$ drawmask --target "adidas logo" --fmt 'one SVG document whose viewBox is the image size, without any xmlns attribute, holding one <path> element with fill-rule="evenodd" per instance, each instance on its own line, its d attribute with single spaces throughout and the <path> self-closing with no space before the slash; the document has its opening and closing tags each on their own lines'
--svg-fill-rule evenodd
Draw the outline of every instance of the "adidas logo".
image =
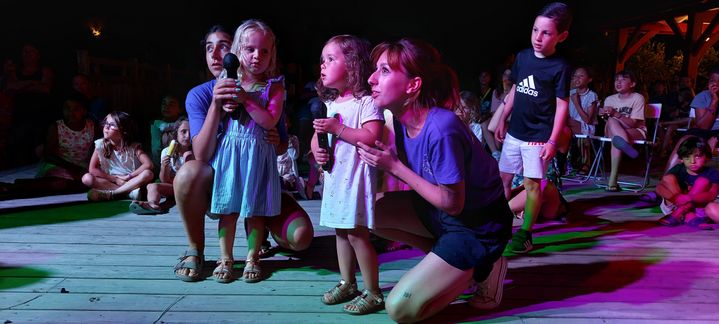
<svg viewBox="0 0 719 324">
<path fill-rule="evenodd" d="M 538 96 L 538 92 L 535 87 L 534 78 L 533 80 L 533 75 L 530 75 L 519 83 L 519 85 L 516 89 L 517 92 L 523 93 L 531 96 L 536 97 Z"/>
</svg>

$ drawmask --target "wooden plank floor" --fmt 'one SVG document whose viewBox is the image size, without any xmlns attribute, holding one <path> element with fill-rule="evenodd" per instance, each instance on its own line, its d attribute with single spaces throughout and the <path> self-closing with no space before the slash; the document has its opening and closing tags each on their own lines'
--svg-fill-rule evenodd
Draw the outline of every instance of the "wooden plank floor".
<svg viewBox="0 0 719 324">
<path fill-rule="evenodd" d="M 343 314 L 340 306 L 324 306 L 318 297 L 339 279 L 332 229 L 316 226 L 316 237 L 309 251 L 296 254 L 279 254 L 261 263 L 270 274 L 267 280 L 253 285 L 238 281 L 224 285 L 209 279 L 195 283 L 184 283 L 174 278 L 173 267 L 186 244 L 183 226 L 175 207 L 168 215 L 139 216 L 127 212 L 128 201 L 99 203 L 77 202 L 82 196 L 68 195 L 59 197 L 1 202 L 0 208 L 0 319 L 6 323 L 43 322 L 120 322 L 124 323 L 227 322 L 278 323 L 391 323 L 386 312 L 360 317 Z M 467 322 L 485 320 L 496 322 L 600 323 L 719 322 L 719 231 L 698 231 L 686 227 L 664 228 L 655 226 L 658 209 L 639 202 L 633 193 L 608 194 L 590 185 L 568 185 L 566 191 L 572 207 L 569 224 L 547 223 L 539 225 L 535 235 L 536 249 L 526 256 L 510 256 L 503 303 L 498 310 L 477 312 L 460 299 L 430 321 L 438 323 Z M 406 270 L 416 264 L 422 256 L 416 249 L 380 254 L 380 283 L 387 293 Z M 216 260 L 219 254 L 215 221 L 207 220 L 207 260 Z M 319 201 L 301 201 L 314 222 L 318 223 Z M 244 237 L 237 237 L 235 255 L 238 259 L 246 254 Z M 205 272 L 209 276 L 215 264 L 205 264 Z M 244 264 L 238 261 L 235 267 L 238 272 Z"/>
</svg>

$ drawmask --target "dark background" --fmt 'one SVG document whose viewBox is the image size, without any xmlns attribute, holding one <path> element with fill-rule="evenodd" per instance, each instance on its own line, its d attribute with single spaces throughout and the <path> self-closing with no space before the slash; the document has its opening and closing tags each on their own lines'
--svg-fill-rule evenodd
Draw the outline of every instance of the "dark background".
<svg viewBox="0 0 719 324">
<path fill-rule="evenodd" d="M 23 41 L 35 43 L 40 49 L 45 63 L 53 67 L 62 79 L 76 70 L 75 49 L 87 49 L 92 56 L 122 59 L 133 58 L 154 65 L 170 65 L 174 68 L 202 71 L 205 67 L 200 41 L 208 27 L 215 23 L 221 23 L 233 30 L 246 18 L 264 19 L 276 32 L 279 42 L 280 59 L 284 62 L 298 62 L 303 68 L 305 78 L 311 79 L 323 44 L 332 35 L 347 33 L 363 36 L 374 44 L 386 40 L 394 40 L 406 36 L 423 38 L 436 46 L 443 54 L 445 60 L 455 68 L 464 84 L 474 83 L 480 68 L 497 68 L 511 54 L 528 46 L 531 27 L 536 14 L 548 1 L 453 1 L 433 1 L 431 5 L 418 1 L 321 1 L 290 1 L 234 1 L 230 2 L 160 1 L 115 1 L 111 2 L 69 1 L 47 3 L 32 1 L 10 1 L 1 5 L 0 29 L 4 35 L 0 50 L 3 57 L 17 57 Z M 573 61 L 602 60 L 613 61 L 615 40 L 611 28 L 634 17 L 661 12 L 668 7 L 708 1 L 657 0 L 651 1 L 567 1 L 576 16 L 568 40 L 560 50 Z M 103 25 L 103 35 L 98 39 L 92 38 L 88 26 L 92 21 Z"/>
</svg>

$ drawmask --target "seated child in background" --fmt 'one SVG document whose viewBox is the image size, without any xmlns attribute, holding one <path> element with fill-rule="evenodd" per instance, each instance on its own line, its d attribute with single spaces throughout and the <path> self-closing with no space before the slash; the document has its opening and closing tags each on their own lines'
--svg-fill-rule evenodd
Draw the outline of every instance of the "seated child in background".
<svg viewBox="0 0 719 324">
<path fill-rule="evenodd" d="M 141 145 L 133 140 L 137 130 L 129 114 L 121 111 L 113 111 L 107 115 L 102 123 L 104 137 L 95 141 L 95 149 L 92 155 L 89 166 L 89 172 L 82 176 L 82 182 L 91 189 L 88 193 L 88 199 L 93 201 L 110 200 L 127 197 L 131 193 L 130 198 L 139 199 L 139 189 L 153 180 L 153 165 L 148 155 L 141 149 Z"/>
<path fill-rule="evenodd" d="M 569 211 L 568 203 L 562 195 L 555 184 L 550 179 L 541 179 L 542 204 L 538 216 L 538 220 L 561 220 L 566 221 L 565 217 Z M 512 189 L 509 204 L 510 208 L 517 218 L 523 219 L 523 217 L 526 201 L 526 191 L 523 184 Z"/>
<path fill-rule="evenodd" d="M 171 139 L 163 140 L 163 134 L 171 135 L 164 130 L 173 127 L 180 116 L 180 108 L 178 100 L 173 96 L 167 95 L 163 97 L 161 104 L 161 119 L 154 120 L 150 127 L 151 143 L 150 155 L 156 170 L 159 169 L 161 157 L 161 152 L 166 145 Z"/>
<path fill-rule="evenodd" d="M 481 123 L 485 121 L 481 119 L 480 108 L 480 100 L 472 91 L 460 91 L 460 107 L 455 112 L 462 121 L 464 123 L 468 125 L 472 132 L 481 143 L 483 140 L 483 131 L 481 125 Z"/>
<path fill-rule="evenodd" d="M 277 165 L 281 183 L 282 190 L 291 192 L 296 191 L 301 194 L 304 190 L 304 186 L 303 179 L 299 176 L 297 164 L 297 160 L 299 153 L 299 140 L 297 136 L 288 134 L 288 146 L 286 152 L 277 156 Z M 288 117 L 285 119 L 286 129 L 290 129 L 290 123 Z"/>
<path fill-rule="evenodd" d="M 86 189 L 81 180 L 90 160 L 96 131 L 93 121 L 86 117 L 86 101 L 78 93 L 68 97 L 63 104 L 63 119 L 58 120 L 49 127 L 42 155 L 43 160 L 39 166 L 35 178 L 27 179 L 18 179 L 12 184 L 5 184 L 0 186 L 0 190 L 4 198 L 19 198 L 33 196 L 62 194 L 86 191 Z"/>
<path fill-rule="evenodd" d="M 146 215 L 166 213 L 174 204 L 174 193 L 173 182 L 176 174 L 185 162 L 194 159 L 189 132 L 189 122 L 187 117 L 180 117 L 171 128 L 167 128 L 165 133 L 170 133 L 173 139 L 168 146 L 163 149 L 161 155 L 161 163 L 159 177 L 160 183 L 151 183 L 147 185 L 147 201 L 133 201 L 128 208 L 135 214 Z M 161 202 L 162 198 L 166 198 L 164 202 Z"/>
<path fill-rule="evenodd" d="M 697 227 L 709 229 L 705 221 L 705 207 L 716 199 L 719 189 L 719 171 L 706 166 L 707 161 L 711 158 L 711 151 L 705 140 L 699 137 L 690 137 L 681 144 L 677 153 L 683 163 L 674 166 L 664 175 L 656 188 L 657 193 L 663 198 L 661 209 L 665 216 L 660 219 L 659 224 L 667 226 L 675 226 L 684 223 Z"/>
</svg>

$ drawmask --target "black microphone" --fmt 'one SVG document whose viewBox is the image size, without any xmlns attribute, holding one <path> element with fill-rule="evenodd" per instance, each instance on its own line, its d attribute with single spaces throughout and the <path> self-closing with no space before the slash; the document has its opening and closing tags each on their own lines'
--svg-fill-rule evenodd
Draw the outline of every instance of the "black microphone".
<svg viewBox="0 0 719 324">
<path fill-rule="evenodd" d="M 223 70 L 224 68 L 223 74 L 225 78 L 238 79 L 238 75 L 237 72 L 240 65 L 239 59 L 235 54 L 231 53 L 227 53 L 223 58 Z M 235 120 L 239 119 L 240 115 L 240 110 L 245 109 L 241 104 L 231 113 L 230 117 Z"/>
<path fill-rule="evenodd" d="M 329 173 L 332 169 L 334 161 L 333 152 L 329 144 L 330 134 L 322 132 L 317 133 L 318 142 L 318 146 L 326 150 L 329 156 L 329 158 L 327 162 L 323 168 Z M 324 116 L 326 115 L 326 107 L 327 106 L 323 105 L 321 114 Z M 339 120 L 339 114 L 335 113 L 332 117 Z"/>
</svg>

